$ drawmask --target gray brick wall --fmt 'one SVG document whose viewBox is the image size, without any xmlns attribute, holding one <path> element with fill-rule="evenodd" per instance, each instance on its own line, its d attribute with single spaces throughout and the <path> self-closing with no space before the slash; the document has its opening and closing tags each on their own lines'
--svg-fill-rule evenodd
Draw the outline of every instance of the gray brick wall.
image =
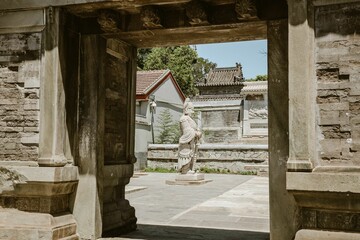
<svg viewBox="0 0 360 240">
<path fill-rule="evenodd" d="M 320 143 L 320 149 L 319 153 L 321 165 L 360 165 L 359 159 L 360 155 L 360 39 L 359 35 L 360 25 L 360 3 L 343 5 L 333 5 L 316 8 L 316 16 L 317 22 L 315 23 L 316 35 L 316 48 L 317 80 L 318 128 Z"/>
<path fill-rule="evenodd" d="M 39 125 L 39 110 L 40 68 L 41 38 L 41 34 L 37 33 L 31 34 L 14 34 L 0 35 L 0 150 L 0 161 L 35 161 L 38 159 Z"/>
</svg>

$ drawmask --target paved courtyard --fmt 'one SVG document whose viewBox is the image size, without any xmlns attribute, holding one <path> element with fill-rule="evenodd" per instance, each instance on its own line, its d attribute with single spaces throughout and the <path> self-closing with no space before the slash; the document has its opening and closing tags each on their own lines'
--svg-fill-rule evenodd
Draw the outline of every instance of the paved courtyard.
<svg viewBox="0 0 360 240">
<path fill-rule="evenodd" d="M 197 239 L 202 240 L 221 239 L 230 240 L 234 239 L 253 240 L 264 240 L 269 239 L 269 210 L 268 187 L 268 177 L 233 175 L 206 174 L 206 179 L 214 180 L 204 185 L 196 185 L 186 186 L 165 184 L 165 180 L 171 180 L 175 178 L 175 174 L 153 173 L 136 178 L 132 178 L 130 183 L 127 187 L 127 193 L 126 197 L 135 208 L 138 221 L 138 230 L 134 232 L 116 239 L 184 239 Z"/>
</svg>

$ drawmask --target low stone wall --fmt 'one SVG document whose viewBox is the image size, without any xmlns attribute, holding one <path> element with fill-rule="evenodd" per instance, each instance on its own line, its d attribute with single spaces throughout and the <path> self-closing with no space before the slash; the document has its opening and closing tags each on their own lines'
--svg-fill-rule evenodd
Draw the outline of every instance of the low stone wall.
<svg viewBox="0 0 360 240">
<path fill-rule="evenodd" d="M 209 169 L 223 171 L 227 171 L 232 173 L 247 172 L 253 171 L 254 172 L 268 172 L 268 145 L 252 145 L 244 144 L 234 145 L 212 144 L 203 144 L 199 146 L 199 154 L 197 162 L 197 168 Z M 177 167 L 178 151 L 178 144 L 151 144 L 148 146 L 147 163 L 148 168 L 155 168 L 176 169 Z"/>
</svg>

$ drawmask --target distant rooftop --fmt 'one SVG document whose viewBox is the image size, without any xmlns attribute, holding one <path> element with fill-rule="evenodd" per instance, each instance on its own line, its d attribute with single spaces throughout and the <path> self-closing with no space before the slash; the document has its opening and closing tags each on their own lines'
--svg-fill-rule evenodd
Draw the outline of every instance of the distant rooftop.
<svg viewBox="0 0 360 240">
<path fill-rule="evenodd" d="M 214 86 L 235 85 L 241 85 L 244 81 L 241 64 L 236 64 L 236 67 L 216 68 L 212 70 L 211 70 L 205 78 L 199 81 L 196 85 L 197 87 L 210 86 Z"/>
<path fill-rule="evenodd" d="M 245 81 L 243 82 L 244 86 L 241 91 L 242 95 L 244 93 L 263 92 L 267 92 L 268 84 L 268 82 L 266 81 Z"/>
<path fill-rule="evenodd" d="M 162 80 L 164 76 L 168 74 L 171 70 L 153 70 L 149 71 L 137 71 L 137 78 L 136 91 L 136 95 L 140 95 L 147 94 L 153 87 L 157 85 L 158 82 Z"/>
</svg>

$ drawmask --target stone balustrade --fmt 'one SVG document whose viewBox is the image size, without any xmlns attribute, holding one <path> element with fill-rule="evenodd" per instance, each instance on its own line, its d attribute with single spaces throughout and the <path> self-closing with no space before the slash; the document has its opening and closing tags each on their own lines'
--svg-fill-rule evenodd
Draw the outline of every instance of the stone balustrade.
<svg viewBox="0 0 360 240">
<path fill-rule="evenodd" d="M 254 172 L 267 171 L 268 167 L 268 145 L 242 144 L 237 145 L 211 144 L 201 144 L 199 147 L 199 154 L 197 160 L 197 168 L 226 171 L 234 173 L 243 172 Z M 156 168 L 175 169 L 177 168 L 178 148 L 178 144 L 151 144 L 148 146 L 147 165 L 150 168 Z"/>
</svg>

